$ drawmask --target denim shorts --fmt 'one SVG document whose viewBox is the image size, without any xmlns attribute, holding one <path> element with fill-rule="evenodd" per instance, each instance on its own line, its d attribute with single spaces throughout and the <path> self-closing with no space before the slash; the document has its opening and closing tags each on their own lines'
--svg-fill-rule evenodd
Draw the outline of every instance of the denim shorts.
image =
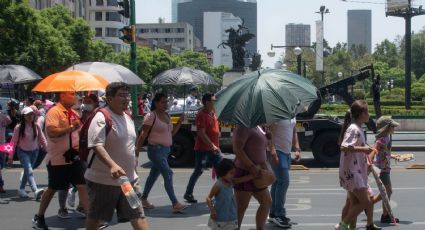
<svg viewBox="0 0 425 230">
<path fill-rule="evenodd" d="M 6 167 L 6 161 L 7 157 L 6 153 L 0 152 L 0 170 Z"/>
</svg>

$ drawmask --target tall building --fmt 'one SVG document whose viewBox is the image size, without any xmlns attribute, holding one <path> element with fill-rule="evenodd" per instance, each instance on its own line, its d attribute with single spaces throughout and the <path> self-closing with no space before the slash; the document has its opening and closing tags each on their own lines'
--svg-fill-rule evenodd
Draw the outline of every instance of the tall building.
<svg viewBox="0 0 425 230">
<path fill-rule="evenodd" d="M 174 23 L 178 22 L 178 18 L 177 13 L 178 15 L 178 11 L 177 7 L 179 3 L 190 1 L 191 0 L 171 0 L 171 22 Z"/>
<path fill-rule="evenodd" d="M 29 0 L 29 3 L 35 8 L 41 10 L 59 4 L 63 5 L 69 9 L 72 16 L 75 17 L 82 17 L 89 22 L 90 26 L 95 30 L 95 39 L 103 40 L 105 43 L 110 44 L 115 51 L 129 50 L 130 46 L 122 41 L 119 37 L 120 36 L 119 29 L 120 29 L 129 24 L 129 19 L 125 18 L 117 12 L 122 9 L 118 5 L 118 0 Z"/>
<path fill-rule="evenodd" d="M 242 20 L 230 13 L 218 12 L 204 12 L 203 25 L 204 30 L 203 35 L 204 40 L 203 41 L 204 47 L 207 49 L 212 50 L 213 54 L 213 65 L 216 66 L 221 65 L 225 65 L 232 69 L 233 63 L 232 55 L 231 51 L 229 47 L 217 46 L 224 41 L 228 40 L 228 34 L 224 31 L 230 28 L 237 29 L 242 22 Z"/>
<path fill-rule="evenodd" d="M 180 51 L 187 50 L 193 50 L 195 46 L 193 29 L 191 25 L 187 23 L 182 22 L 176 23 L 164 23 L 161 21 L 158 23 L 148 23 L 136 24 L 136 34 L 137 38 L 141 38 L 146 40 L 155 41 L 164 44 L 170 45 L 176 47 L 180 49 Z"/>
<path fill-rule="evenodd" d="M 178 3 L 178 13 L 177 17 L 179 22 L 186 22 L 192 25 L 196 37 L 200 38 L 202 42 L 204 40 L 203 15 L 204 12 L 220 12 L 231 13 L 235 16 L 240 18 L 244 20 L 244 24 L 249 30 L 252 33 L 256 36 L 251 40 L 249 42 L 246 46 L 248 52 L 253 53 L 257 52 L 257 4 L 255 0 L 190 0 L 186 2 Z"/>
<path fill-rule="evenodd" d="M 298 24 L 290 23 L 285 26 L 285 40 L 286 46 L 310 46 L 311 44 L 311 32 L 310 25 L 302 24 Z"/>
<path fill-rule="evenodd" d="M 348 19 L 347 34 L 347 38 L 348 48 L 350 48 L 354 45 L 362 45 L 366 48 L 369 53 L 371 53 L 372 30 L 371 21 L 371 14 L 372 14 L 371 10 L 348 10 L 347 15 Z"/>
</svg>

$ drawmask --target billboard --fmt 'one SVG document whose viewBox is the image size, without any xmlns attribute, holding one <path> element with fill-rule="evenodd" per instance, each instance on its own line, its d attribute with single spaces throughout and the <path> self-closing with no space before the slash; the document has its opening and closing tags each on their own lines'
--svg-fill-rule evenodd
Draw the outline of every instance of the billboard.
<svg viewBox="0 0 425 230">
<path fill-rule="evenodd" d="M 402 12 L 405 9 L 407 9 L 409 4 L 409 0 L 386 0 L 386 12 L 393 12 L 401 10 Z M 413 2 L 413 0 L 410 1 Z"/>
</svg>

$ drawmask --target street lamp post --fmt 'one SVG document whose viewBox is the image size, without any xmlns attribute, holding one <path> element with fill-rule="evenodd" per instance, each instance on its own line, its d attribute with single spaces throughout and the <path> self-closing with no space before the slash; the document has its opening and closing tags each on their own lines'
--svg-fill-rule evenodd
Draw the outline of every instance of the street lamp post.
<svg viewBox="0 0 425 230">
<path fill-rule="evenodd" d="M 301 69 L 301 63 L 302 59 L 301 57 L 302 51 L 301 47 L 305 47 L 312 48 L 311 46 L 275 46 L 272 44 L 271 43 L 271 47 L 270 51 L 267 52 L 267 55 L 270 57 L 274 57 L 275 55 L 275 51 L 273 51 L 273 48 L 294 48 L 293 52 L 297 57 L 297 71 L 298 75 L 300 75 L 302 74 Z"/>
</svg>

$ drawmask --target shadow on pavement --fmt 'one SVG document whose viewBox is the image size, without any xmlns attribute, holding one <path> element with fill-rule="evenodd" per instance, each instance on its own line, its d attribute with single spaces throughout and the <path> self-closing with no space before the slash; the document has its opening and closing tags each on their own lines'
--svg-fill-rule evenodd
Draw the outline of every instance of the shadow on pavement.
<svg viewBox="0 0 425 230">
<path fill-rule="evenodd" d="M 183 213 L 173 213 L 171 205 L 163 206 L 157 206 L 153 209 L 145 209 L 145 213 L 148 218 L 173 218 L 190 217 L 201 216 L 207 214 L 209 214 L 209 211 L 205 202 L 201 203 L 198 203 L 189 205 L 186 209 L 181 212 Z"/>
</svg>

